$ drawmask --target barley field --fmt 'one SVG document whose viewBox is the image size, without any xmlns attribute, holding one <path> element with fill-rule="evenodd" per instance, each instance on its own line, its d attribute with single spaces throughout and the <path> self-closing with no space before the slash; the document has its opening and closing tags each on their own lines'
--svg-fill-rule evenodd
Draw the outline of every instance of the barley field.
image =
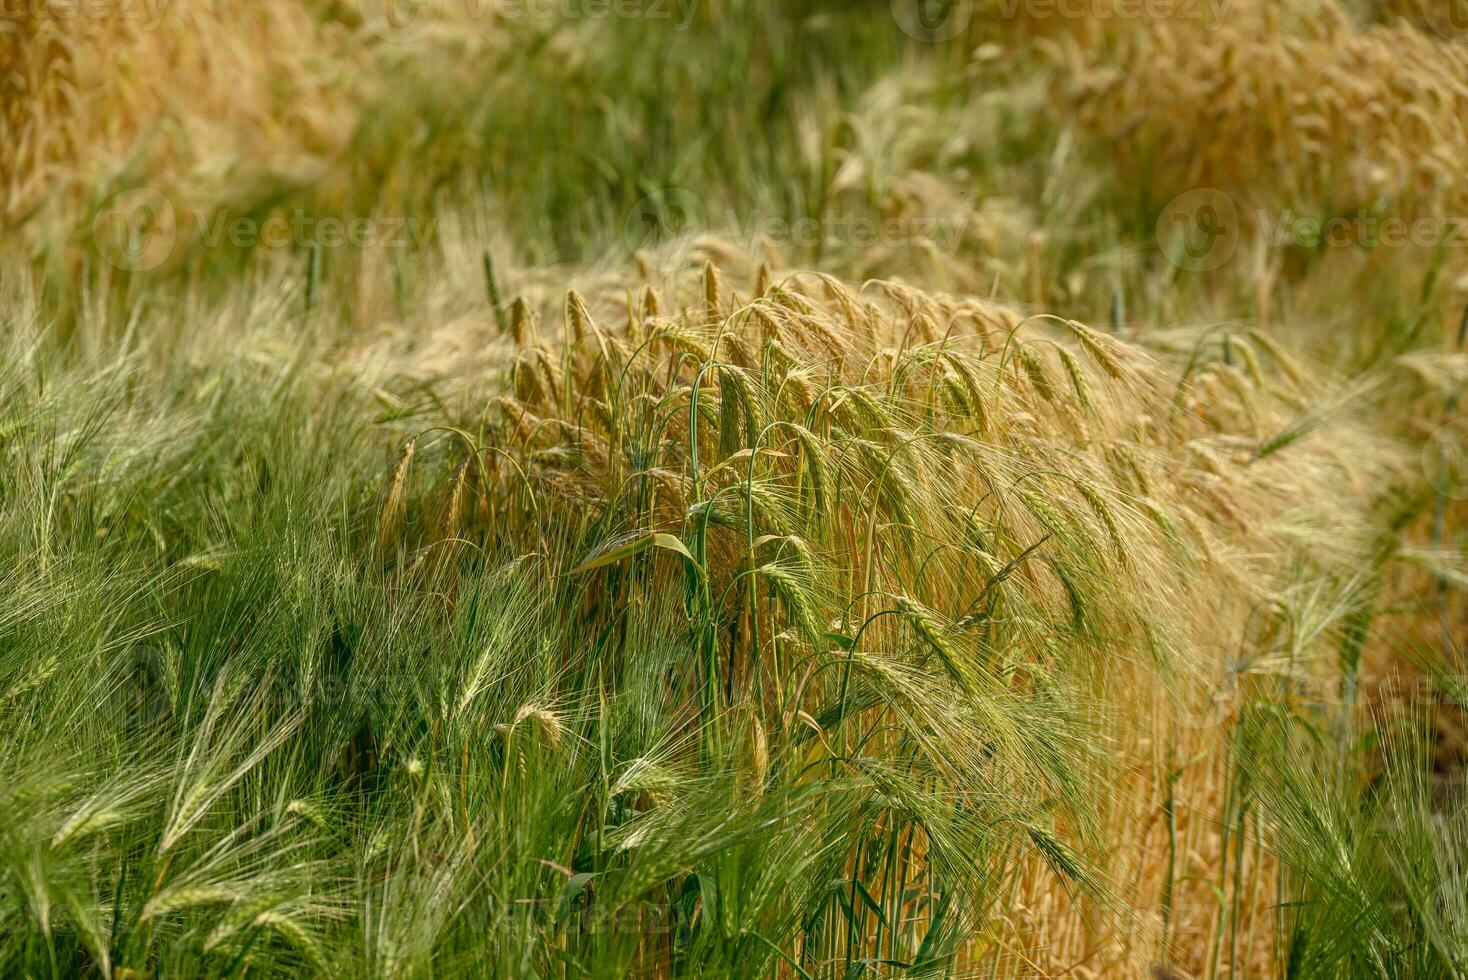
<svg viewBox="0 0 1468 980">
<path fill-rule="evenodd" d="M 1460 978 L 1468 968 L 1468 89 L 1468 5 L 1456 0 L 320 0 L 0 0 L 0 975 L 20 977 L 993 978 Z"/>
</svg>

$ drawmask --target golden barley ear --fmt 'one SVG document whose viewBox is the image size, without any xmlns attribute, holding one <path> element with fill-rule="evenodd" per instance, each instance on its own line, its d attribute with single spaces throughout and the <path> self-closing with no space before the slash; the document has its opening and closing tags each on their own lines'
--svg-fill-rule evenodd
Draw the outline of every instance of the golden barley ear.
<svg viewBox="0 0 1468 980">
<path fill-rule="evenodd" d="M 722 283 L 718 272 L 712 262 L 706 262 L 703 271 L 703 291 L 706 316 L 711 324 L 719 321 L 722 302 Z"/>
<path fill-rule="evenodd" d="M 416 438 L 410 438 L 405 442 L 393 471 L 387 495 L 378 522 L 377 543 L 379 550 L 386 550 L 388 543 L 401 527 L 406 516 L 407 504 L 407 486 L 416 449 Z"/>
<path fill-rule="evenodd" d="M 509 332 L 515 344 L 520 347 L 526 346 L 530 330 L 531 311 L 527 302 L 523 297 L 517 297 L 512 304 L 509 321 Z"/>
<path fill-rule="evenodd" d="M 1016 358 L 1034 390 L 1046 401 L 1053 401 L 1056 394 L 1048 373 L 1041 358 L 1027 347 L 1021 346 L 1017 349 Z"/>
<path fill-rule="evenodd" d="M 1096 362 L 1109 377 L 1120 380 L 1123 374 L 1121 365 L 1116 356 L 1107 348 L 1106 343 L 1097 332 L 1086 326 L 1075 321 L 1067 320 L 1066 325 L 1092 360 Z"/>
<path fill-rule="evenodd" d="M 1045 308 L 1045 295 L 1043 263 L 1044 234 L 1037 229 L 1027 238 L 1025 265 L 1028 299 L 1036 312 L 1043 312 Z"/>
<path fill-rule="evenodd" d="M 761 262 L 757 272 L 753 290 L 755 298 L 763 297 L 769 290 L 771 285 L 771 271 L 768 262 Z"/>
<path fill-rule="evenodd" d="M 586 308 L 584 300 L 576 289 L 570 289 L 566 294 L 564 302 L 564 322 L 569 342 L 574 347 L 579 347 L 588 331 L 589 315 Z"/>
<path fill-rule="evenodd" d="M 441 540 L 457 536 L 465 513 L 465 504 L 469 496 L 475 472 L 475 457 L 471 455 L 458 466 L 452 479 L 439 528 L 439 536 Z"/>
<path fill-rule="evenodd" d="M 1071 382 L 1073 390 L 1080 408 L 1083 412 L 1090 412 L 1094 410 L 1094 406 L 1090 393 L 1090 387 L 1085 372 L 1076 356 L 1070 350 L 1060 347 L 1057 351 L 1064 368 Z"/>
<path fill-rule="evenodd" d="M 533 703 L 519 706 L 511 722 L 495 725 L 495 731 L 508 740 L 523 723 L 529 723 L 525 726 L 538 735 L 549 748 L 554 749 L 558 748 L 566 732 L 566 727 L 560 716 L 551 709 Z"/>
<path fill-rule="evenodd" d="M 639 314 L 637 303 L 633 290 L 629 287 L 626 291 L 625 297 L 626 319 L 624 329 L 624 336 L 628 343 L 634 345 L 640 343 L 642 336 L 642 319 Z"/>
<path fill-rule="evenodd" d="M 587 333 L 594 339 L 603 362 L 610 369 L 611 353 L 607 338 L 593 317 L 582 295 L 572 288 L 567 295 L 568 316 L 573 325 L 573 331 L 578 343 Z"/>
</svg>

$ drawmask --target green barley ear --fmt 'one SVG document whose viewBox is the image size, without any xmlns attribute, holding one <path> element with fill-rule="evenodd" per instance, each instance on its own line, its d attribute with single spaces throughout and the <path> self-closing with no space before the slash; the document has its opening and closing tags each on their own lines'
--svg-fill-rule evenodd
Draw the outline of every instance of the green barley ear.
<svg viewBox="0 0 1468 980">
<path fill-rule="evenodd" d="M 328 828 L 328 823 L 325 814 L 319 806 L 308 800 L 298 798 L 290 802 L 286 808 L 286 814 L 305 820 L 319 829 L 324 830 Z"/>
<path fill-rule="evenodd" d="M 1145 461 L 1138 450 L 1133 444 L 1125 442 L 1116 442 L 1111 448 L 1119 462 L 1135 483 L 1138 491 L 1144 497 L 1151 497 L 1154 493 L 1150 473 Z"/>
<path fill-rule="evenodd" d="M 962 656 L 945 634 L 944 628 L 934 613 L 919 603 L 907 597 L 897 597 L 898 610 L 928 647 L 935 653 L 947 672 L 966 694 L 973 695 L 975 691 L 974 681 Z"/>
<path fill-rule="evenodd" d="M 157 892 L 145 903 L 141 911 L 141 918 L 146 921 L 175 912 L 210 905 L 230 903 L 236 901 L 242 894 L 238 888 L 222 885 L 200 885 L 168 887 Z"/>
<path fill-rule="evenodd" d="M 304 313 L 309 316 L 315 306 L 321 275 L 322 253 L 320 243 L 313 240 L 309 251 L 307 276 L 304 299 Z"/>
<path fill-rule="evenodd" d="M 1054 872 L 1079 885 L 1090 885 L 1092 878 L 1084 863 L 1072 848 L 1066 844 L 1049 828 L 1033 824 L 1027 826 L 1026 830 L 1031 841 L 1047 862 Z"/>
<path fill-rule="evenodd" d="M 977 424 L 980 431 L 986 431 L 989 427 L 985 404 L 983 388 L 973 359 L 957 351 L 945 351 L 944 356 L 950 366 L 960 377 L 967 394 L 965 402 L 973 419 Z"/>
<path fill-rule="evenodd" d="M 1094 407 L 1091 399 L 1089 385 L 1084 372 L 1078 360 L 1071 351 L 1064 348 L 1058 348 L 1057 352 L 1070 380 L 1077 399 L 1082 409 L 1088 412 L 1094 411 Z"/>
<path fill-rule="evenodd" d="M 720 455 L 726 457 L 742 448 L 754 446 L 761 426 L 761 422 L 757 390 L 749 373 L 741 368 L 726 364 L 719 367 L 719 376 L 721 411 L 720 418 Z"/>
<path fill-rule="evenodd" d="M 1256 351 L 1253 345 L 1242 339 L 1235 339 L 1234 347 L 1243 359 L 1246 371 L 1250 380 L 1255 387 L 1262 389 L 1266 388 L 1266 380 Z"/>
<path fill-rule="evenodd" d="M 969 394 L 957 372 L 949 370 L 944 372 L 938 385 L 944 409 L 950 414 L 959 418 L 973 416 L 973 409 L 970 403 Z"/>
<path fill-rule="evenodd" d="M 785 611 L 789 620 L 811 642 L 817 641 L 822 635 L 821 623 L 811 599 L 810 570 L 788 561 L 764 564 L 757 569 L 757 573 L 771 589 Z"/>
<path fill-rule="evenodd" d="M 491 251 L 487 248 L 483 252 L 482 258 L 487 297 L 490 306 L 498 329 L 503 334 L 506 329 L 506 324 L 500 287 L 497 279 Z"/>
<path fill-rule="evenodd" d="M 749 785 L 756 796 L 764 796 L 769 770 L 769 746 L 765 728 L 757 715 L 751 718 L 749 745 Z"/>
<path fill-rule="evenodd" d="M 1094 484 L 1083 479 L 1077 481 L 1076 486 L 1086 502 L 1103 526 L 1118 561 L 1124 565 L 1129 564 L 1128 552 L 1119 528 L 1109 507 Z"/>
<path fill-rule="evenodd" d="M 719 369 L 720 399 L 719 413 L 720 429 L 719 458 L 727 458 L 739 450 L 743 427 L 744 406 L 740 387 L 734 379 L 734 369 L 726 366 Z"/>
<path fill-rule="evenodd" d="M 824 514 L 826 510 L 828 488 L 830 484 L 826 455 L 819 439 L 810 430 L 800 425 L 793 425 L 800 447 L 801 476 L 810 487 L 813 509 L 816 514 Z"/>
<path fill-rule="evenodd" d="M 1268 355 L 1296 388 L 1309 388 L 1304 371 L 1294 357 L 1290 354 L 1267 333 L 1258 329 L 1249 330 L 1248 337 Z"/>
</svg>

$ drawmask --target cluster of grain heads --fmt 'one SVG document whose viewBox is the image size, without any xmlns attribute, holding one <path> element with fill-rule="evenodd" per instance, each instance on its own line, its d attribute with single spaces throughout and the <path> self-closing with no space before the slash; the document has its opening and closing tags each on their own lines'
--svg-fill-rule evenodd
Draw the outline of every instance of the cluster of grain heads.
<svg viewBox="0 0 1468 980">
<path fill-rule="evenodd" d="M 367 47 L 296 0 L 270 0 L 247 11 L 187 3 L 156 6 L 105 4 L 83 10 L 36 0 L 20 0 L 7 6 L 0 35 L 0 139 L 9 150 L 0 160 L 0 216 L 30 243 L 45 241 L 63 229 L 87 229 L 99 205 L 112 195 L 142 185 L 174 203 L 183 218 L 185 198 L 207 188 L 228 201 L 250 193 L 249 180 L 278 188 L 282 172 L 308 173 L 349 145 L 352 98 L 360 97 Z M 210 209 L 217 200 L 206 193 L 198 199 Z M 343 69 L 322 73 L 323 59 Z M 40 213 L 58 224 L 34 220 Z M 248 181 L 238 177 L 243 162 Z"/>
<path fill-rule="evenodd" d="M 741 771 L 728 789 L 748 813 L 811 790 L 815 779 L 855 780 L 877 795 L 837 855 L 849 908 L 834 900 L 804 934 L 810 949 L 861 960 L 898 943 L 914 952 L 937 909 L 918 914 L 898 895 L 872 896 L 879 912 L 861 913 L 860 889 L 897 875 L 996 874 L 1038 902 L 1082 884 L 1081 908 L 1115 908 L 1110 884 L 1124 871 L 1152 883 L 1165 873 L 1138 850 L 1111 861 L 1095 835 L 1105 822 L 1083 784 L 1105 772 L 1126 773 L 1127 793 L 1106 803 L 1118 826 L 1135 829 L 1154 805 L 1157 744 L 1150 716 L 1201 752 L 1200 734 L 1152 712 L 1188 701 L 1219 665 L 1210 642 L 1243 626 L 1268 593 L 1281 547 L 1268 530 L 1286 487 L 1331 485 L 1341 462 L 1297 439 L 1272 454 L 1255 450 L 1294 417 L 1291 390 L 1242 337 L 1202 351 L 1181 380 L 1141 352 L 1076 323 L 882 281 L 858 289 L 816 273 L 762 279 L 748 299 L 711 265 L 667 289 L 564 296 L 560 348 L 522 333 L 501 395 L 465 430 L 481 434 L 468 448 L 487 507 L 450 506 L 447 520 L 402 538 L 410 555 L 450 538 L 475 544 L 472 555 L 536 556 L 594 650 L 577 650 L 568 669 L 590 675 L 629 668 L 646 609 L 676 603 L 689 656 L 668 670 L 668 695 L 682 704 L 675 765 L 706 780 Z M 1056 908 L 1049 935 L 1057 962 L 1080 949 L 1084 933 Z M 659 839 L 679 813 L 645 796 L 639 818 Z M 469 464 L 448 454 L 442 496 L 458 500 Z M 378 533 L 405 527 L 402 497 L 389 488 Z M 1115 759 L 1098 762 L 1085 732 L 1109 725 Z M 540 714 L 527 708 L 502 733 L 513 742 Z M 1145 944 L 1112 952 L 1118 961 L 1159 955 Z M 1207 797 L 1215 786 L 1206 779 L 1169 790 Z M 963 910 L 973 925 L 995 912 L 983 903 Z M 989 840 L 981 849 L 943 839 L 953 833 Z M 933 793 L 950 802 L 941 821 L 927 807 Z M 898 762 L 923 776 L 915 785 L 892 771 Z M 900 941 L 884 920 L 909 922 Z M 1000 956 L 980 943 L 964 955 Z"/>
<path fill-rule="evenodd" d="M 280 813 L 261 811 L 243 819 L 236 808 L 250 796 L 242 787 L 263 778 L 267 762 L 299 728 L 291 719 L 272 727 L 267 704 L 236 681 L 202 695 L 201 717 L 191 724 L 181 720 L 175 758 L 159 758 L 159 744 L 129 743 L 114 770 L 98 771 L 95 760 L 53 751 L 42 765 L 32 758 L 29 771 L 50 775 L 7 780 L 0 792 L 0 807 L 7 816 L 0 831 L 0 897 L 25 904 L 26 917 L 7 924 L 0 960 L 6 970 L 21 971 L 33 943 L 54 962 L 80 970 L 95 967 L 107 975 L 144 976 L 146 967 L 227 970 L 229 964 L 285 963 L 309 973 L 328 972 L 327 935 L 346 912 L 340 885 L 323 880 L 328 864 L 313 855 L 313 844 L 334 829 L 322 808 L 308 800 L 280 801 Z M 26 747 L 7 744 L 8 764 L 22 763 Z"/>
<path fill-rule="evenodd" d="M 1468 52 L 1450 32 L 1430 28 L 1409 2 L 1387 4 L 1408 18 L 1362 26 L 1339 0 L 1314 0 L 1285 9 L 1263 2 L 1232 3 L 1210 13 L 1154 8 L 1125 15 L 1103 0 L 1081 18 L 1014 18 L 1005 28 L 1035 35 L 1088 129 L 1107 140 L 1121 173 L 1150 175 L 1149 196 L 1156 206 L 1184 192 L 1204 187 L 1232 194 L 1241 226 L 1258 229 L 1262 213 L 1278 226 L 1282 215 L 1343 215 L 1360 224 L 1349 226 L 1352 245 L 1380 239 L 1382 220 L 1452 219 L 1468 201 L 1468 184 L 1458 163 L 1468 145 Z M 1444 13 L 1437 19 L 1446 24 L 1456 19 Z"/>
</svg>

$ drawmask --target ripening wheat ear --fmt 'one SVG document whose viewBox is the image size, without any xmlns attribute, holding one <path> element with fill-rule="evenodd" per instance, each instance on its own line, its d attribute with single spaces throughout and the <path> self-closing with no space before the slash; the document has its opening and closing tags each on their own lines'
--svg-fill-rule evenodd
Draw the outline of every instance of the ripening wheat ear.
<svg viewBox="0 0 1468 980">
<path fill-rule="evenodd" d="M 457 534 L 464 516 L 466 504 L 470 496 L 475 475 L 475 466 L 476 456 L 470 455 L 457 467 L 451 480 L 439 527 L 439 539 L 451 538 Z"/>
<path fill-rule="evenodd" d="M 515 344 L 519 347 L 524 347 L 529 343 L 534 332 L 533 313 L 524 297 L 517 297 L 513 302 L 510 313 L 509 332 Z"/>
<path fill-rule="evenodd" d="M 1020 345 L 1016 350 L 1015 357 L 1035 391 L 1047 401 L 1053 401 L 1056 393 L 1052 382 L 1041 358 L 1025 345 Z"/>
<path fill-rule="evenodd" d="M 537 704 L 525 704 L 518 708 L 511 722 L 495 725 L 496 732 L 507 740 L 525 723 L 538 734 L 551 749 L 558 748 L 566 732 L 565 724 L 556 712 Z"/>
<path fill-rule="evenodd" d="M 584 300 L 576 290 L 572 289 L 568 291 L 565 297 L 565 315 L 564 319 L 567 332 L 568 343 L 574 347 L 579 347 L 585 338 L 590 317 L 586 310 Z"/>
<path fill-rule="evenodd" d="M 404 444 L 391 477 L 388 490 L 378 522 L 377 543 L 379 550 L 385 549 L 401 526 L 406 514 L 408 496 L 407 489 L 412 463 L 416 449 L 416 438 L 410 438 Z"/>
<path fill-rule="evenodd" d="M 712 262 L 706 262 L 703 271 L 703 292 L 705 315 L 710 323 L 717 322 L 720 318 L 720 313 L 722 302 L 722 285 L 720 276 Z"/>
<path fill-rule="evenodd" d="M 624 339 L 628 345 L 635 347 L 641 342 L 643 321 L 632 288 L 628 287 L 625 292 L 625 314 Z"/>
<path fill-rule="evenodd" d="M 1107 342 L 1094 330 L 1073 320 L 1065 320 L 1065 325 L 1070 330 L 1093 361 L 1097 364 L 1113 379 L 1120 379 L 1123 375 L 1121 364 L 1115 354 L 1106 346 Z"/>
<path fill-rule="evenodd" d="M 752 749 L 751 780 L 758 795 L 763 795 L 769 767 L 769 758 L 768 741 L 764 727 L 759 718 L 755 717 L 752 721 Z"/>
<path fill-rule="evenodd" d="M 596 342 L 598 351 L 604 362 L 611 363 L 607 339 L 593 318 L 582 295 L 573 289 L 566 294 L 566 319 L 570 342 L 573 347 L 579 347 L 588 333 Z"/>
<path fill-rule="evenodd" d="M 761 262 L 757 272 L 753 288 L 755 298 L 763 297 L 769 290 L 771 286 L 771 273 L 769 264 L 766 262 Z"/>
</svg>

